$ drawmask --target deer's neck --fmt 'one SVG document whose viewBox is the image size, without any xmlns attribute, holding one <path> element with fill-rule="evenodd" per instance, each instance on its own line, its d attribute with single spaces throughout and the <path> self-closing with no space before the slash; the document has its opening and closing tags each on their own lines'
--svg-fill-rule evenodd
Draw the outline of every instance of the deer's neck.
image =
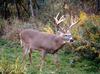
<svg viewBox="0 0 100 74">
<path fill-rule="evenodd" d="M 56 40 L 55 45 L 56 43 L 56 47 L 55 47 L 53 51 L 52 49 L 52 54 L 54 54 L 55 53 L 65 45 L 64 39 L 62 37 L 58 37 Z"/>
</svg>

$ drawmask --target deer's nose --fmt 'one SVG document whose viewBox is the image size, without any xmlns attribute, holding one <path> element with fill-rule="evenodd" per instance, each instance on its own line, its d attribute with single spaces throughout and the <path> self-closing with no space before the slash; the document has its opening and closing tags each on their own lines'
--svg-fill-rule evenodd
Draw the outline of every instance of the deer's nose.
<svg viewBox="0 0 100 74">
<path fill-rule="evenodd" d="M 71 39 L 70 42 L 73 42 L 75 40 Z"/>
</svg>

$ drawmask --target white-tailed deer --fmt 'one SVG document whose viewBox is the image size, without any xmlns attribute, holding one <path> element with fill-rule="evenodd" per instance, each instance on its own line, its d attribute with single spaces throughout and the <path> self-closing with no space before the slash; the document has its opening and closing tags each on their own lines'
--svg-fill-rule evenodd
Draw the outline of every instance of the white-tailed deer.
<svg viewBox="0 0 100 74">
<path fill-rule="evenodd" d="M 67 30 L 64 30 L 64 28 L 62 28 L 59 24 L 65 20 L 65 18 L 63 15 L 59 20 L 57 19 L 59 15 L 59 12 L 56 17 L 54 17 L 56 25 L 55 23 L 55 26 L 60 28 L 60 30 L 59 34 L 49 34 L 44 32 L 36 31 L 38 30 L 28 29 L 22 30 L 20 33 L 20 38 L 21 44 L 23 48 L 23 59 L 25 59 L 26 54 L 29 54 L 30 61 L 32 64 L 32 58 L 31 60 L 32 56 L 31 56 L 33 51 L 36 50 L 40 51 L 42 56 L 42 60 L 44 60 L 45 56 L 47 53 L 54 54 L 67 42 L 72 42 L 73 41 L 72 36 L 69 30 L 71 27 L 72 26 L 76 24 L 78 21 L 73 23 L 71 20 L 71 25 Z"/>
</svg>

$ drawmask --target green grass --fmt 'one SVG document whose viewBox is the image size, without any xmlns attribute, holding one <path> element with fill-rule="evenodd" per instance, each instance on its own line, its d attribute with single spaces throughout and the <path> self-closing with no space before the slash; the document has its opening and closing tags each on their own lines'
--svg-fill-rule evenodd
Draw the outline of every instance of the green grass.
<svg viewBox="0 0 100 74">
<path fill-rule="evenodd" d="M 72 53 L 68 53 L 64 51 L 66 50 L 62 51 L 64 50 L 59 51 L 58 56 L 60 60 L 59 59 L 60 66 L 59 68 L 57 67 L 56 66 L 53 62 L 53 55 L 48 54 L 46 58 L 46 61 L 44 66 L 43 67 L 42 71 L 40 71 L 40 67 L 38 66 L 40 63 L 41 62 L 40 57 L 40 52 L 36 51 L 33 53 L 32 54 L 32 63 L 33 61 L 32 65 L 28 65 L 29 63 L 29 59 L 28 54 L 25 62 L 25 63 L 22 64 L 21 61 L 22 63 L 22 50 L 19 44 L 18 43 L 6 40 L 0 39 L 0 74 L 100 74 L 100 67 L 99 67 L 100 65 L 95 63 L 92 61 L 84 59 L 79 59 L 81 60 L 73 63 L 70 62 L 74 60 L 72 59 L 76 59 L 76 56 Z"/>
</svg>

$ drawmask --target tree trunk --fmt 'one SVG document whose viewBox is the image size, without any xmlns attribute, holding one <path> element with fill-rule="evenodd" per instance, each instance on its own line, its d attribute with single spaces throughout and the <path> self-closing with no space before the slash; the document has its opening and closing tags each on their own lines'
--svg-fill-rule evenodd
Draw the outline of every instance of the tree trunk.
<svg viewBox="0 0 100 74">
<path fill-rule="evenodd" d="M 30 15 L 30 13 L 29 12 L 22 3 L 20 5 L 24 10 L 29 17 Z"/>
<path fill-rule="evenodd" d="M 100 0 L 96 0 L 96 13 L 97 15 L 100 14 Z"/>
<path fill-rule="evenodd" d="M 31 16 L 34 17 L 33 6 L 32 0 L 29 0 L 29 4 Z"/>
<path fill-rule="evenodd" d="M 97 10 L 98 11 L 100 11 L 100 0 L 96 0 Z"/>
<path fill-rule="evenodd" d="M 4 2 L 4 19 L 8 18 L 7 17 L 7 13 L 6 15 L 7 11 L 7 2 Z"/>
<path fill-rule="evenodd" d="M 17 2 L 15 1 L 17 0 L 14 0 L 14 3 L 16 7 L 17 12 L 16 13 L 18 18 L 20 18 L 20 13 Z"/>
<path fill-rule="evenodd" d="M 18 18 L 20 18 L 20 13 L 19 8 L 17 2 L 16 4 L 17 14 Z"/>
</svg>

